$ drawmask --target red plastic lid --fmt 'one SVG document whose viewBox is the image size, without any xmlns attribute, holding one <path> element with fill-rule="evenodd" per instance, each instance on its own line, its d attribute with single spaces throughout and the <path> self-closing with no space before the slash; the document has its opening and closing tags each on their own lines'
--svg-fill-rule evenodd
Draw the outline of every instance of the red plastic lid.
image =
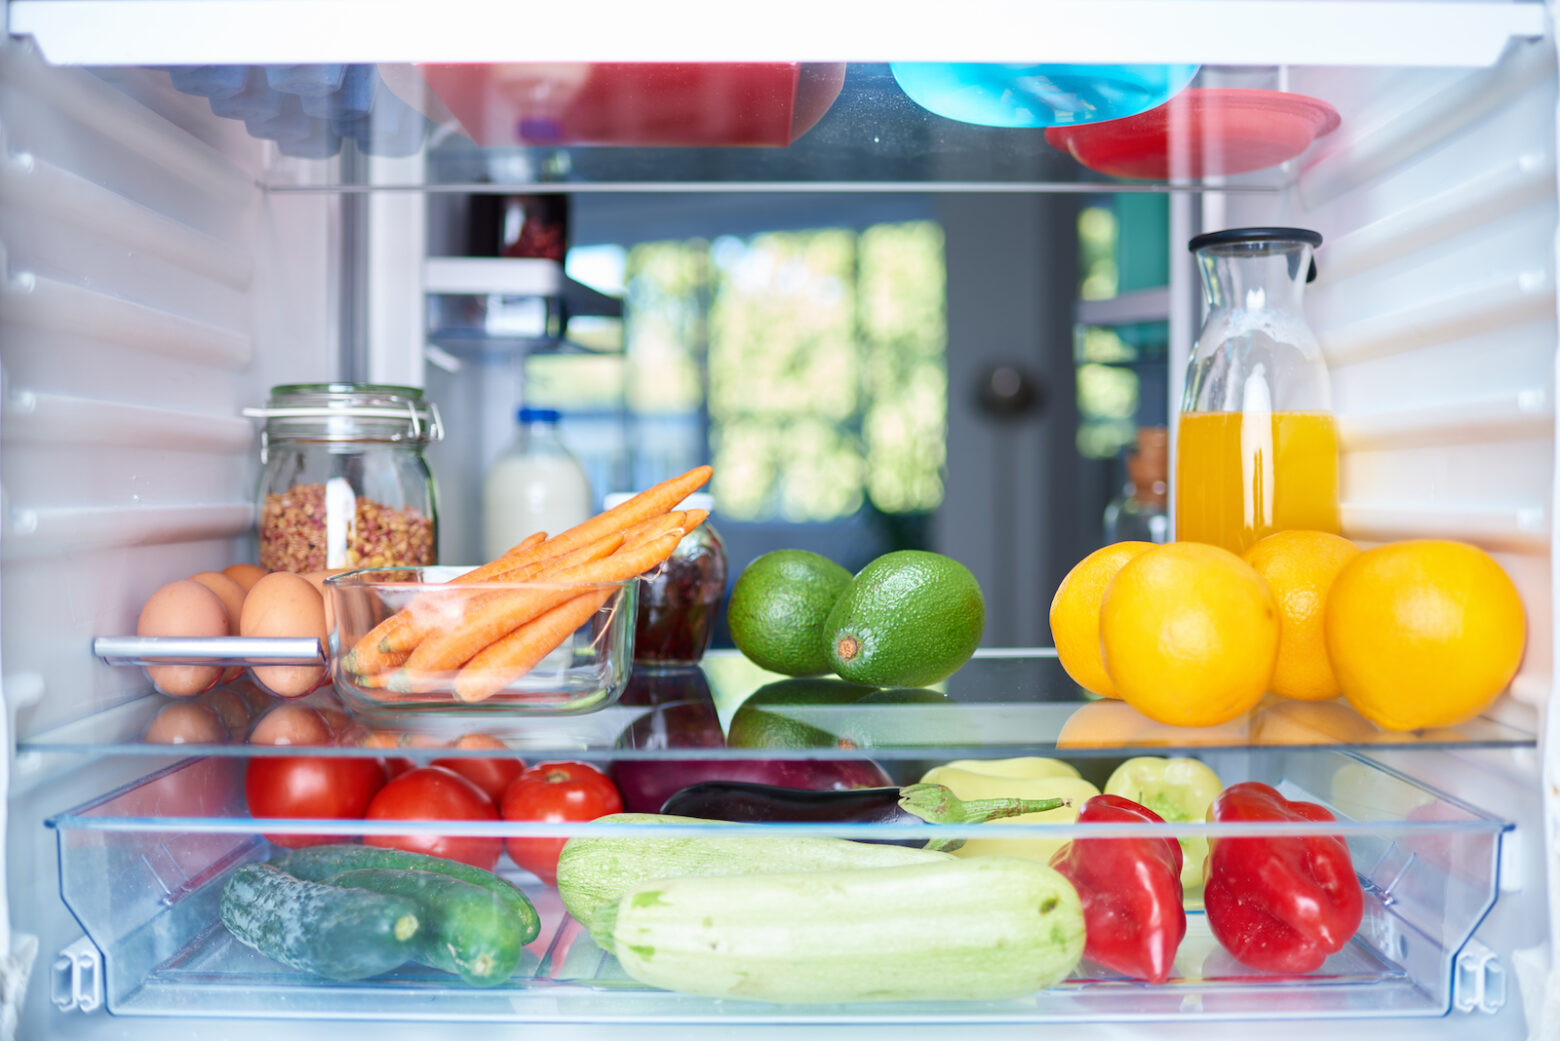
<svg viewBox="0 0 1560 1041">
<path fill-rule="evenodd" d="M 573 63 L 427 64 L 417 67 L 432 93 L 446 106 L 473 140 L 481 146 L 546 145 L 735 146 L 786 147 L 811 129 L 833 104 L 843 85 L 846 67 L 840 63 L 798 63 L 579 62 Z"/>
<path fill-rule="evenodd" d="M 1044 136 L 1049 144 L 1069 153 L 1090 170 L 1118 178 L 1161 180 L 1236 174 L 1272 167 L 1300 155 L 1317 138 L 1337 128 L 1341 117 L 1330 104 L 1307 96 L 1282 92 L 1232 88 L 1191 88 L 1158 107 L 1130 117 L 1098 123 L 1048 128 Z"/>
</svg>

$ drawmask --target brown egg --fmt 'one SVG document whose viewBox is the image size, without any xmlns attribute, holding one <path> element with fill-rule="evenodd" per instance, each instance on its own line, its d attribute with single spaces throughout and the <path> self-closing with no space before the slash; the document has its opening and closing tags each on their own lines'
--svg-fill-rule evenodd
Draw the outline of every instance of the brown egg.
<svg viewBox="0 0 1560 1041">
<path fill-rule="evenodd" d="M 213 711 L 233 735 L 237 736 L 247 730 L 252 713 L 249 705 L 241 695 L 231 687 L 221 686 L 200 696 L 199 702 Z"/>
<path fill-rule="evenodd" d="M 382 731 L 369 730 L 362 734 L 356 743 L 362 747 L 382 749 L 393 749 L 402 747 L 404 735 L 394 731 Z"/>
<path fill-rule="evenodd" d="M 231 578 L 219 572 L 205 571 L 190 576 L 191 580 L 198 582 L 215 592 L 223 602 L 228 614 L 230 634 L 237 634 L 239 630 L 239 623 L 245 591 L 243 587 Z M 242 675 L 242 666 L 230 666 L 222 673 L 221 682 L 230 682 Z"/>
<path fill-rule="evenodd" d="M 234 682 L 231 687 L 248 706 L 251 718 L 263 713 L 275 704 L 275 698 L 248 678 L 244 678 Z"/>
<path fill-rule="evenodd" d="M 482 749 L 508 751 L 508 746 L 501 740 L 491 735 L 483 733 L 469 733 L 458 738 L 453 747 L 460 749 Z"/>
<path fill-rule="evenodd" d="M 240 623 L 241 635 L 248 637 L 309 637 L 319 640 L 323 647 L 327 636 L 322 598 L 313 585 L 300 575 L 287 572 L 275 572 L 267 575 L 252 586 L 245 598 Z M 297 697 L 308 693 L 325 681 L 325 665 L 305 666 L 253 666 L 251 672 L 257 682 L 279 697 Z"/>
<path fill-rule="evenodd" d="M 214 744 L 227 742 L 229 735 L 228 730 L 213 710 L 202 704 L 190 702 L 180 702 L 167 705 L 160 710 L 149 725 L 144 736 L 146 743 L 167 744 Z"/>
<path fill-rule="evenodd" d="M 326 578 L 343 572 L 349 569 L 329 569 L 304 573 L 302 577 L 308 580 L 319 592 L 322 598 L 324 605 L 327 632 L 335 628 L 332 614 L 331 597 L 324 584 Z"/>
<path fill-rule="evenodd" d="M 236 563 L 222 569 L 222 573 L 237 583 L 246 593 L 263 577 L 269 573 L 256 565 L 245 563 Z"/>
<path fill-rule="evenodd" d="M 138 617 L 137 634 L 144 636 L 173 636 L 206 637 L 229 635 L 227 611 L 218 595 L 202 584 L 187 579 L 173 582 L 161 587 L 148 598 Z M 221 667 L 200 665 L 159 665 L 146 667 L 147 674 L 155 686 L 164 693 L 176 696 L 192 696 L 215 685 L 222 671 Z"/>
<path fill-rule="evenodd" d="M 329 707 L 318 707 L 316 710 L 326 722 L 333 735 L 339 735 L 351 728 L 352 724 L 350 717 L 340 709 Z"/>
<path fill-rule="evenodd" d="M 311 745 L 330 745 L 332 738 L 331 728 L 319 712 L 307 706 L 284 703 L 273 708 L 260 718 L 251 730 L 248 739 L 251 744 L 304 746 Z"/>
</svg>

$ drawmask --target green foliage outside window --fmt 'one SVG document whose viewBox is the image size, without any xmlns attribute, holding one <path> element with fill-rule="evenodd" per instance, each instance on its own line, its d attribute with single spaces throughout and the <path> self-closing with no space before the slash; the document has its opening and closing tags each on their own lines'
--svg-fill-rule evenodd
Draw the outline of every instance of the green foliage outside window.
<svg viewBox="0 0 1560 1041">
<path fill-rule="evenodd" d="M 860 233 L 837 228 L 639 245 L 630 249 L 626 261 L 628 400 L 631 413 L 706 411 L 717 508 L 728 517 L 750 520 L 823 521 L 851 515 L 868 503 L 887 514 L 931 511 L 942 501 L 946 430 L 946 300 L 942 229 L 933 222 L 876 225 Z"/>
</svg>

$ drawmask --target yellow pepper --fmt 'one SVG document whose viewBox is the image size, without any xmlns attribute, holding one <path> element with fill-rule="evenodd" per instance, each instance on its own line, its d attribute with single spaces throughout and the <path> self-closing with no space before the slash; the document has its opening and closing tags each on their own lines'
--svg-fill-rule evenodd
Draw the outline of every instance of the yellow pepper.
<svg viewBox="0 0 1560 1041">
<path fill-rule="evenodd" d="M 1060 798 L 1068 800 L 1067 804 L 1052 810 L 1001 819 L 1001 824 L 1067 824 L 1075 821 L 1084 802 L 1100 792 L 1094 785 L 1080 778 L 1072 767 L 1060 761 L 1038 757 L 1024 757 L 1019 759 L 987 761 L 962 760 L 935 768 L 922 777 L 923 782 L 945 785 L 960 799 L 1001 798 L 1047 799 Z M 1069 841 L 1064 838 L 995 838 L 991 839 L 969 839 L 952 853 L 960 857 L 995 855 L 1015 856 L 1048 864 L 1052 855 Z"/>
<path fill-rule="evenodd" d="M 933 769 L 922 780 L 928 783 L 942 783 L 932 776 L 943 770 L 955 769 L 1002 778 L 1035 779 L 1050 777 L 1080 777 L 1079 772 L 1069 763 L 1063 760 L 1045 757 L 1026 756 L 991 760 L 955 760 Z"/>
<path fill-rule="evenodd" d="M 1144 756 L 1126 760 L 1112 773 L 1105 786 L 1106 793 L 1124 797 L 1147 807 L 1168 822 L 1202 822 L 1206 820 L 1209 807 L 1223 789 L 1222 781 L 1212 769 L 1196 759 Z M 1203 885 L 1204 865 L 1209 849 L 1207 838 L 1198 836 L 1179 838 L 1183 853 L 1182 886 L 1189 890 Z"/>
</svg>

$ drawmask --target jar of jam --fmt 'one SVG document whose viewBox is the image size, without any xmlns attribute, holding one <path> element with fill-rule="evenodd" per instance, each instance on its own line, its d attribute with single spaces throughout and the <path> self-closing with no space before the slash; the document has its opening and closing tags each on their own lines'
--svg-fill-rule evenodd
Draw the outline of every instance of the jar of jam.
<svg viewBox="0 0 1560 1041">
<path fill-rule="evenodd" d="M 635 664 L 659 666 L 695 664 L 701 660 L 710 643 L 726 587 L 727 561 L 723 540 L 708 520 L 682 538 L 673 554 L 658 570 L 640 580 L 634 656 Z M 678 508 L 713 510 L 713 499 L 709 494 L 700 493 L 689 496 Z M 605 507 L 609 510 L 629 497 L 626 493 L 606 496 Z"/>
</svg>

